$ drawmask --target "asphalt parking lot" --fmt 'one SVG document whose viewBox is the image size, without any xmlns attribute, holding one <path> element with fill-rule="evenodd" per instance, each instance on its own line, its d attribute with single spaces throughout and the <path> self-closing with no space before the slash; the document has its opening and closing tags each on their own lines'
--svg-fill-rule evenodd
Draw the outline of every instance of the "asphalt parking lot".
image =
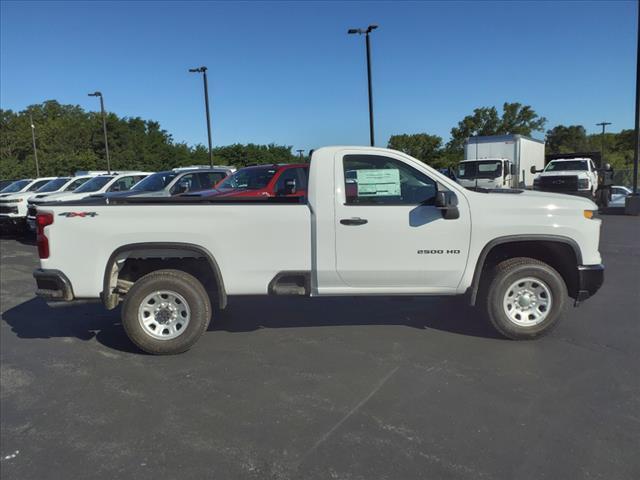
<svg viewBox="0 0 640 480">
<path fill-rule="evenodd" d="M 324 479 L 494 478 L 511 479 L 571 478 L 640 479 L 640 218 L 610 215 L 604 217 L 601 251 L 607 268 L 605 283 L 598 295 L 570 312 L 566 320 L 548 337 L 533 342 L 514 342 L 498 338 L 473 310 L 456 299 L 308 299 L 236 298 L 191 351 L 171 358 L 143 355 L 129 342 L 119 322 L 119 311 L 105 312 L 98 304 L 52 309 L 35 297 L 31 273 L 38 263 L 34 245 L 8 237 L 1 240 L 1 419 L 0 470 L 3 479 L 221 478 Z"/>
</svg>

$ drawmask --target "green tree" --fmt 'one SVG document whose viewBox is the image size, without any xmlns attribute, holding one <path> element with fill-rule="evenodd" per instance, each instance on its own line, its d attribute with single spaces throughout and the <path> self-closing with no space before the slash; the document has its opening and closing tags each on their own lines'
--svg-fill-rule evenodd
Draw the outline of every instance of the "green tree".
<svg viewBox="0 0 640 480">
<path fill-rule="evenodd" d="M 52 99 L 36 105 L 32 105 L 20 112 L 0 109 L 0 178 L 22 178 L 35 176 L 35 164 L 33 152 L 29 114 L 31 114 L 36 128 L 38 155 L 41 175 L 68 175 L 78 170 L 106 170 L 105 149 L 101 115 L 96 112 L 87 112 L 77 105 L 62 105 Z M 106 118 L 111 165 L 114 170 L 132 170 L 157 171 L 180 166 L 209 163 L 208 151 L 202 144 L 191 147 L 183 143 L 176 143 L 168 132 L 162 128 L 158 122 L 137 117 L 123 118 L 109 112 Z M 215 163 L 240 166 L 256 163 L 273 163 L 294 162 L 298 160 L 292 153 L 290 146 L 274 145 L 237 144 L 213 149 Z"/>
<path fill-rule="evenodd" d="M 416 134 L 408 134 L 392 135 L 388 142 L 388 148 L 394 149 L 405 153 L 430 165 L 434 164 L 439 158 L 441 154 L 442 144 L 442 138 L 436 135 L 432 135 L 425 133 L 420 133 Z"/>
<path fill-rule="evenodd" d="M 585 128 L 581 125 L 573 125 L 569 126 L 559 125 L 547 131 L 546 136 L 546 153 L 558 153 L 583 152 L 589 150 L 589 143 Z"/>
<path fill-rule="evenodd" d="M 474 136 L 481 136 L 511 134 L 517 134 L 529 136 L 535 131 L 543 131 L 547 119 L 540 116 L 529 106 L 517 102 L 513 103 L 504 102 L 501 116 L 495 107 L 483 107 L 474 109 L 473 114 L 465 117 L 451 131 L 451 138 L 446 147 L 453 152 L 461 152 L 467 138 Z"/>
</svg>

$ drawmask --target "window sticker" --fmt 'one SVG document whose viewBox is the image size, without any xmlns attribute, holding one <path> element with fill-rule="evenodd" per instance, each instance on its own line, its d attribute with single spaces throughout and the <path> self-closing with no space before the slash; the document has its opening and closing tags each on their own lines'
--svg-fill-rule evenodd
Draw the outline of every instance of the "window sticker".
<svg viewBox="0 0 640 480">
<path fill-rule="evenodd" d="M 388 196 L 401 196 L 400 178 L 399 169 L 364 169 L 358 170 L 356 178 L 359 197 Z"/>
</svg>

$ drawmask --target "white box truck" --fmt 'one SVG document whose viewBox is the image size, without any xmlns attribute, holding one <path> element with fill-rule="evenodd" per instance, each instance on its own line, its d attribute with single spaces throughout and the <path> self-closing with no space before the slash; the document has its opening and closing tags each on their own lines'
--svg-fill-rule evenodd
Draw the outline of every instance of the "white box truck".
<svg viewBox="0 0 640 480">
<path fill-rule="evenodd" d="M 532 165 L 536 170 L 544 168 L 545 156 L 545 141 L 535 139 L 520 135 L 501 135 L 497 136 L 481 136 L 468 138 L 464 147 L 464 160 L 458 165 L 457 174 L 457 180 L 463 187 L 475 187 L 488 189 L 505 188 L 532 188 L 534 175 L 530 173 Z"/>
</svg>

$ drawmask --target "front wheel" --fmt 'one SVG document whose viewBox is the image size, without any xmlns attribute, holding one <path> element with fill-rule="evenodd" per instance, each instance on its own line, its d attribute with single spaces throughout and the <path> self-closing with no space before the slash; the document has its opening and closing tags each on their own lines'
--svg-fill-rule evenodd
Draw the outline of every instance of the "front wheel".
<svg viewBox="0 0 640 480">
<path fill-rule="evenodd" d="M 166 269 L 150 273 L 137 280 L 126 295 L 122 310 L 122 323 L 129 338 L 143 351 L 153 354 L 174 354 L 183 352 L 192 347 L 207 328 L 211 317 L 211 306 L 208 294 L 201 283 L 193 276 L 183 271 Z"/>
<path fill-rule="evenodd" d="M 515 340 L 532 339 L 546 334 L 554 328 L 563 315 L 568 297 L 566 284 L 558 272 L 547 264 L 536 259 L 521 257 L 502 261 L 495 269 L 485 298 L 488 317 L 496 330 L 506 337 Z"/>
</svg>

